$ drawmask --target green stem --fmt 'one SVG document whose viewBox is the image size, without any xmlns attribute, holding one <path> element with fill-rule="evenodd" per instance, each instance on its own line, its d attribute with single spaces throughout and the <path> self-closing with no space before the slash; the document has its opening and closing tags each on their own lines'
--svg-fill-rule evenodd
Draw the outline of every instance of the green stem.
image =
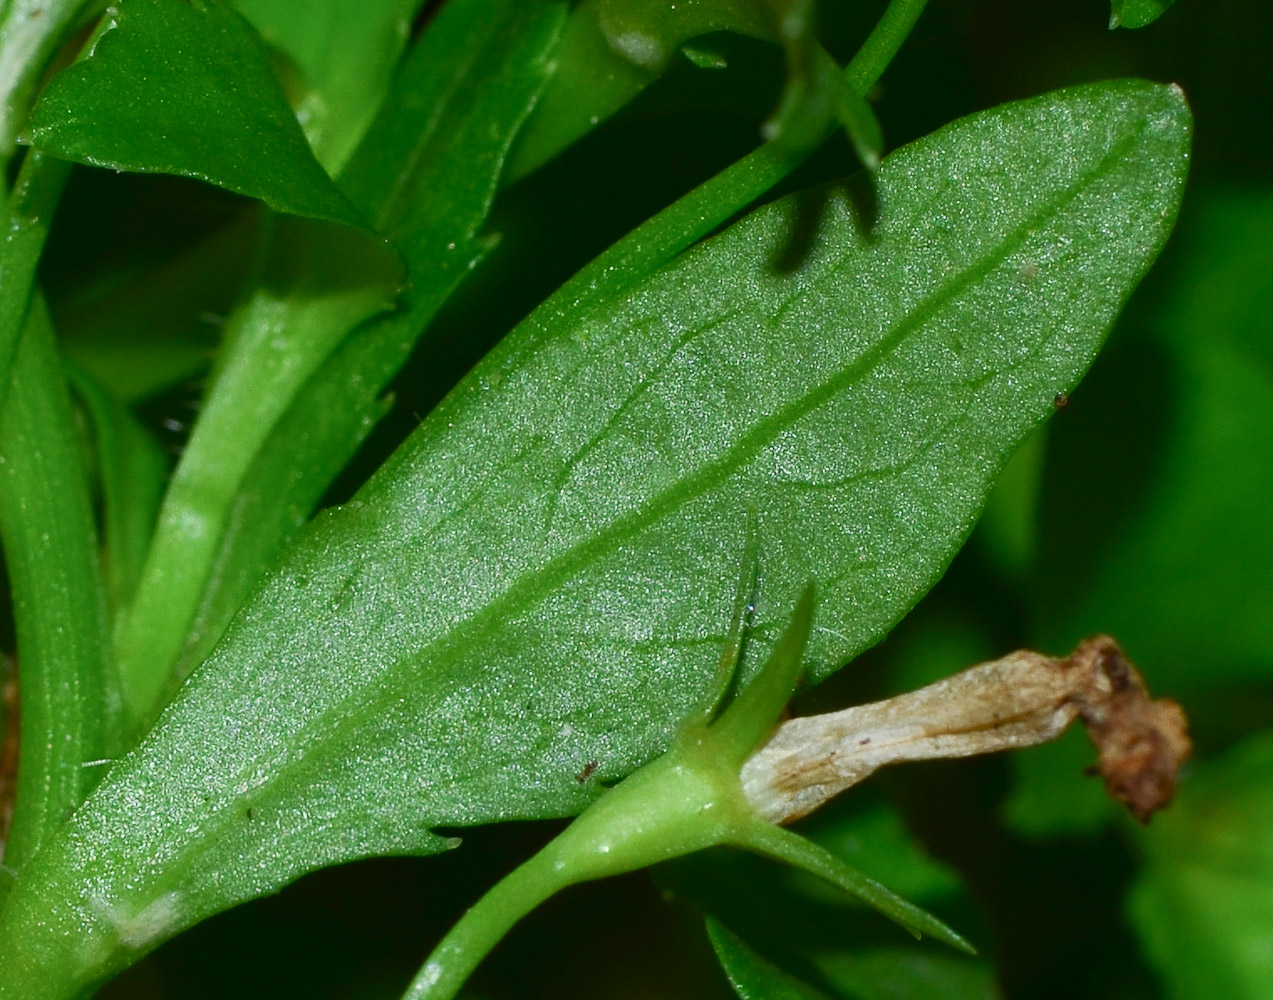
<svg viewBox="0 0 1273 1000">
<path fill-rule="evenodd" d="M 845 69 L 845 78 L 851 88 L 864 97 L 876 84 L 914 27 L 927 4 L 928 0 L 892 0 L 866 40 Z"/>
<path fill-rule="evenodd" d="M 452 927 L 421 968 L 403 996 L 403 1000 L 449 1000 L 456 995 L 474 969 L 520 919 L 569 883 L 561 878 L 549 862 L 556 854 L 547 848 L 520 866 L 494 886 Z"/>
<path fill-rule="evenodd" d="M 8 200 L 8 216 L 3 240 L 0 244 L 0 407 L 8 389 L 12 364 L 22 332 L 34 285 L 37 267 L 60 197 L 71 168 L 71 163 L 47 157 L 33 150 L 25 157 L 12 194 Z"/>
<path fill-rule="evenodd" d="M 86 795 L 101 769 L 84 766 L 102 757 L 105 740 L 105 607 L 87 475 L 70 399 L 44 301 L 36 298 L 28 312 L 7 399 L 0 408 L 0 528 L 9 576 L 17 634 L 21 743 L 15 811 L 0 879 L 0 898 L 5 894 L 13 876 Z"/>
<path fill-rule="evenodd" d="M 793 151 L 780 142 L 767 143 L 700 185 L 624 237 L 580 271 L 537 309 L 527 321 L 549 324 L 565 314 L 622 293 L 623 289 L 666 263 L 765 194 L 804 162 L 818 144 Z M 876 84 L 918 19 L 929 0 L 891 0 L 884 14 L 844 72 L 851 89 L 863 96 Z M 827 136 L 835 129 L 829 125 Z"/>
</svg>

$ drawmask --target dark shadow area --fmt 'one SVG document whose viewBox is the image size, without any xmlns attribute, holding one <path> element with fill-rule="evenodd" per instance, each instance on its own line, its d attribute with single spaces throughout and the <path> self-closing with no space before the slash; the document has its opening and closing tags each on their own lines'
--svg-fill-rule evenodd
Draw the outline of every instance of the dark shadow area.
<svg viewBox="0 0 1273 1000">
<path fill-rule="evenodd" d="M 227 997 L 284 1000 L 396 1000 L 444 932 L 487 889 L 559 831 L 558 823 L 515 823 L 458 832 L 465 841 L 456 851 L 427 858 L 380 858 L 313 873 L 272 897 L 257 900 L 215 917 L 167 943 L 103 989 L 98 1000 L 141 1000 L 179 995 L 185 1000 L 222 1000 Z M 671 1000 L 726 1000 L 731 995 L 701 937 L 696 914 L 665 904 L 644 872 L 567 889 L 520 923 L 473 975 L 473 996 L 514 996 L 528 1000 L 667 997 Z M 658 963 L 648 961 L 649 949 L 660 955 Z"/>
</svg>

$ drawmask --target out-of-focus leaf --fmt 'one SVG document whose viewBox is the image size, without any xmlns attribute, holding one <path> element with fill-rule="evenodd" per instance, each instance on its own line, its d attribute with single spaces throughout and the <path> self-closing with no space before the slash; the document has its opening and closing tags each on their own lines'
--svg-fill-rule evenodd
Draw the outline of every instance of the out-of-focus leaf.
<svg viewBox="0 0 1273 1000">
<path fill-rule="evenodd" d="M 1119 804 L 1106 793 L 1103 784 L 1088 772 L 1095 760 L 1095 752 L 1089 739 L 1079 727 L 1075 727 L 1055 743 L 1026 749 L 1013 754 L 1010 761 L 1014 776 L 1013 789 L 1003 804 L 1003 816 L 1006 823 L 1018 832 L 1030 837 L 1081 836 L 1094 835 L 1124 812 Z"/>
<path fill-rule="evenodd" d="M 1273 520 L 1268 516 L 1273 487 L 1273 465 L 1254 457 L 1273 454 L 1273 304 L 1266 287 L 1273 268 L 1273 196 L 1264 192 L 1211 197 L 1194 205 L 1148 308 L 1129 314 L 1126 348 L 1112 353 L 1052 427 L 1051 451 L 1044 489 L 1042 541 L 1034 612 L 1043 648 L 1067 649 L 1081 636 L 1102 630 L 1117 637 L 1154 690 L 1181 697 L 1206 685 L 1273 677 Z"/>
<path fill-rule="evenodd" d="M 267 43 L 289 56 L 302 76 L 301 94 L 292 96 L 300 120 L 319 161 L 332 173 L 337 175 L 376 114 L 410 34 L 412 20 L 424 0 L 305 0 L 303 17 L 298 10 L 296 0 L 235 0 L 235 4 Z"/>
<path fill-rule="evenodd" d="M 447 843 L 427 828 L 577 812 L 591 796 L 575 777 L 589 760 L 602 780 L 623 776 L 665 749 L 674 728 L 710 685 L 731 614 L 750 513 L 757 512 L 762 584 L 751 648 L 759 662 L 811 577 L 822 596 L 808 658 L 810 676 L 824 676 L 888 631 L 940 574 L 966 535 L 1003 461 L 1088 366 L 1115 314 L 1167 238 L 1186 169 L 1190 119 L 1179 89 L 1126 80 L 1065 91 L 971 116 L 893 154 L 877 174 L 878 222 L 866 236 L 845 193 L 834 191 L 796 270 L 774 268 L 800 207 L 794 198 L 767 206 L 618 295 L 533 314 L 462 382 L 350 504 L 321 516 L 294 542 L 142 745 L 114 768 L 62 837 L 38 857 L 0 915 L 0 963 L 19 968 L 30 1000 L 93 982 L 208 914 L 277 887 L 313 867 L 369 853 L 438 850 Z"/>
<path fill-rule="evenodd" d="M 1046 424 L 1027 439 L 1005 467 L 988 501 L 974 536 L 974 543 L 979 545 L 996 570 L 1006 579 L 1017 583 L 1025 580 L 1035 563 L 1039 542 L 1039 511 L 1047 441 L 1047 428 Z"/>
<path fill-rule="evenodd" d="M 1176 0 L 1112 0 L 1110 26 L 1111 30 L 1120 27 L 1132 29 L 1144 27 L 1157 20 Z"/>
<path fill-rule="evenodd" d="M 26 135 L 36 148 L 63 159 L 121 170 L 177 174 L 202 180 L 263 201 L 276 211 L 360 227 L 365 222 L 318 164 L 269 64 L 259 38 L 241 15 L 217 0 L 122 0 L 108 12 L 109 23 L 88 57 L 60 72 L 45 88 L 29 120 Z"/>
<path fill-rule="evenodd" d="M 952 954 L 942 949 L 918 946 L 884 948 L 850 949 L 813 956 L 813 963 L 828 983 L 837 988 L 837 993 L 853 1000 L 997 1000 L 1000 996 L 993 966 L 984 960 Z"/>
<path fill-rule="evenodd" d="M 103 513 L 105 578 L 111 609 L 117 611 L 127 604 L 139 578 L 151 537 L 168 471 L 168 460 L 159 444 L 119 399 L 88 375 L 72 368 L 69 373 L 73 387 L 87 409 L 92 426 Z"/>
<path fill-rule="evenodd" d="M 862 809 L 846 809 L 833 804 L 802 822 L 800 832 L 848 863 L 867 871 L 876 879 L 905 899 L 926 903 L 949 896 L 959 890 L 961 883 L 953 869 L 928 855 L 906 828 L 896 811 L 881 802 Z M 832 899 L 824 884 L 800 875 L 800 882 L 821 898 Z"/>
<path fill-rule="evenodd" d="M 725 30 L 773 41 L 777 37 L 767 5 L 759 0 L 685 0 L 671 5 L 663 0 L 584 0 L 574 11 L 564 33 L 557 55 L 558 70 L 516 147 L 507 173 L 510 181 L 531 172 L 620 109 L 661 75 L 683 44 L 693 37 Z"/>
<path fill-rule="evenodd" d="M 715 919 L 708 917 L 706 923 L 708 934 L 717 957 L 734 990 L 742 1000 L 827 1000 L 826 995 L 779 968 L 754 950 Z"/>
<path fill-rule="evenodd" d="M 1207 1000 L 1221 996 L 1238 1000 L 1263 1000 L 1273 996 L 1273 875 L 1273 735 L 1266 733 L 1243 744 L 1212 763 L 1200 765 L 1182 788 L 1179 800 L 1148 827 L 1140 838 L 1146 854 L 1145 866 L 1134 884 L 1129 903 L 1129 916 L 1145 944 L 1148 957 L 1161 974 L 1166 995 L 1174 1000 Z"/>
<path fill-rule="evenodd" d="M 211 365 L 222 328 L 252 262 L 254 238 L 260 221 L 250 214 L 210 235 L 207 239 L 155 267 L 128 268 L 51 303 L 63 353 L 129 406 L 206 372 Z"/>
</svg>

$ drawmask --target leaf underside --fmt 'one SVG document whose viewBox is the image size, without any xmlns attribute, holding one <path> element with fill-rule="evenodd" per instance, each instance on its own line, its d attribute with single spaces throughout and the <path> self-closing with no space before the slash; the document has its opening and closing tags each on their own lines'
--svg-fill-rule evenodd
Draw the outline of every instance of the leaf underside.
<svg viewBox="0 0 1273 1000">
<path fill-rule="evenodd" d="M 316 518 L 139 749 L 117 766 L 72 822 L 65 841 L 34 864 L 5 918 L 76 938 L 88 929 L 119 942 L 106 967 L 233 903 L 274 890 L 309 869 L 369 854 L 438 851 L 447 843 L 428 828 L 576 813 L 592 794 L 575 777 L 590 760 L 603 780 L 622 776 L 664 749 L 677 723 L 708 690 L 730 627 L 734 586 L 754 511 L 760 555 L 758 613 L 748 661 L 761 662 L 810 578 L 820 594 L 807 661 L 811 678 L 822 678 L 882 637 L 935 581 L 965 538 L 1003 461 L 1088 367 L 1110 323 L 1170 232 L 1186 170 L 1190 119 L 1179 89 L 1126 80 L 1065 91 L 968 117 L 888 157 L 876 175 L 877 224 L 867 233 L 850 185 L 772 204 L 683 255 L 621 298 L 525 321 L 448 397 L 352 503 Z M 124 935 L 120 915 L 146 921 L 146 934 Z"/>
</svg>

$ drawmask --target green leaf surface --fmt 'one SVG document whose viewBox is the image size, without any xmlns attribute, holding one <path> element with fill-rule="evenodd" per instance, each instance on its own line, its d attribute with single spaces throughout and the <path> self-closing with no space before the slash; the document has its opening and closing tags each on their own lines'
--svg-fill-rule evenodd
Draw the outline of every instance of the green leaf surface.
<svg viewBox="0 0 1273 1000">
<path fill-rule="evenodd" d="M 376 114 L 387 91 L 394 70 L 410 36 L 412 22 L 423 0 L 306 0 L 304 15 L 299 17 L 295 0 L 234 0 L 238 10 L 253 24 L 265 42 L 285 54 L 294 64 L 302 80 L 293 99 L 300 120 L 320 162 L 334 175 L 339 172 Z"/>
<path fill-rule="evenodd" d="M 1166 995 L 1174 1000 L 1197 1000 L 1220 996 L 1244 1000 L 1262 1000 L 1273 996 L 1273 893 L 1268 892 L 1273 880 L 1273 735 L 1266 733 L 1245 742 L 1216 761 L 1200 765 L 1183 786 L 1177 802 L 1144 831 L 1140 839 L 1147 855 L 1144 867 L 1133 886 L 1129 902 L 1129 916 L 1145 944 L 1147 955 L 1161 974 Z"/>
<path fill-rule="evenodd" d="M 28 122 L 26 137 L 38 149 L 63 159 L 120 170 L 168 173 L 199 179 L 260 200 L 277 211 L 360 227 L 364 221 L 317 162 L 268 62 L 267 55 L 251 26 L 236 12 L 217 0 L 123 0 L 108 13 L 109 23 L 86 58 L 62 71 L 46 86 Z"/>
<path fill-rule="evenodd" d="M 1111 29 L 1121 27 L 1131 29 L 1144 27 L 1155 22 L 1176 0 L 1112 0 L 1110 25 Z"/>
<path fill-rule="evenodd" d="M 717 957 L 734 990 L 742 1000 L 826 1000 L 825 994 L 781 969 L 750 947 L 740 938 L 714 918 L 708 917 L 706 921 L 707 933 Z"/>
<path fill-rule="evenodd" d="M 1124 337 L 1053 427 L 1043 498 L 1039 584 L 1033 597 L 1034 617 L 1044 648 L 1069 648 L 1077 638 L 1100 630 L 1115 635 L 1142 669 L 1152 690 L 1179 697 L 1220 684 L 1273 678 L 1273 576 L 1273 522 L 1268 515 L 1273 488 L 1273 466 L 1255 457 L 1273 454 L 1273 317 L 1267 277 L 1273 269 L 1273 193 L 1239 190 L 1195 202 L 1145 307 L 1129 314 Z"/>
<path fill-rule="evenodd" d="M 1001 995 L 991 963 L 965 956 L 954 955 L 940 949 L 913 946 L 881 948 L 851 949 L 813 956 L 813 963 L 828 983 L 837 987 L 837 993 L 853 1000 L 997 1000 Z"/>
<path fill-rule="evenodd" d="M 592 759 L 602 781 L 625 775 L 667 747 L 674 727 L 709 688 L 729 626 L 750 511 L 757 512 L 762 615 L 749 641 L 761 660 L 810 578 L 821 595 L 808 656 L 811 676 L 824 676 L 885 634 L 938 576 L 966 536 L 1002 462 L 1087 367 L 1113 317 L 1168 235 L 1186 169 L 1190 119 L 1179 89 L 1126 80 L 1065 91 L 966 118 L 888 157 L 877 174 L 878 224 L 864 234 L 845 190 L 835 189 L 797 267 L 777 269 L 800 203 L 790 198 L 760 210 L 619 295 L 538 313 L 521 325 L 442 403 L 351 504 L 323 515 L 295 542 L 140 748 L 119 764 L 1 913 L 4 942 L 24 942 L 32 998 L 56 994 L 44 981 L 90 981 L 212 911 L 279 886 L 312 866 L 367 853 L 436 850 L 446 843 L 426 828 L 577 812 L 590 796 L 575 776 Z"/>
</svg>

